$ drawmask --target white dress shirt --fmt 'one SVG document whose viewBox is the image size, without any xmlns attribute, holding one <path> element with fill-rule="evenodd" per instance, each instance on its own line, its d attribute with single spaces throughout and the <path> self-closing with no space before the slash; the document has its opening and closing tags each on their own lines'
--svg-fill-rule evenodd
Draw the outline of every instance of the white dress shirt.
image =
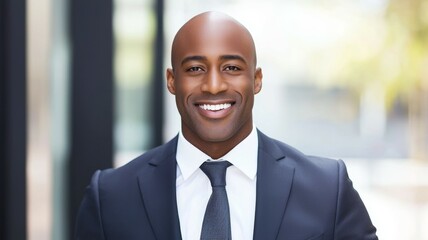
<svg viewBox="0 0 428 240">
<path fill-rule="evenodd" d="M 219 159 L 226 160 L 234 164 L 227 169 L 226 176 L 226 188 L 230 210 L 231 226 L 232 239 L 252 239 L 254 226 L 256 197 L 256 182 L 258 143 L 257 131 L 254 127 L 250 135 L 224 156 Z M 212 159 L 187 141 L 180 132 L 178 139 L 176 156 L 177 162 L 176 195 L 181 232 L 183 240 L 195 240 L 200 239 L 201 229 L 206 207 L 212 191 L 212 187 L 208 178 L 199 167 L 203 162 Z"/>
</svg>

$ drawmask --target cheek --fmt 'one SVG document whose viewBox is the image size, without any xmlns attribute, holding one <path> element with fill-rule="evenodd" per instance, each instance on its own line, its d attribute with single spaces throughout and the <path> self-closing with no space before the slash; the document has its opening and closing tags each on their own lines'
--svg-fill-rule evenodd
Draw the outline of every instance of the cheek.
<svg viewBox="0 0 428 240">
<path fill-rule="evenodd" d="M 191 86 L 185 82 L 183 81 L 182 83 L 178 84 L 176 84 L 176 100 L 181 102 L 184 101 L 191 92 Z"/>
<path fill-rule="evenodd" d="M 247 113 L 252 111 L 254 100 L 255 91 L 254 88 L 254 83 L 251 81 L 247 79 L 246 81 L 241 81 L 240 84 L 236 85 L 236 88 L 235 88 L 240 95 L 241 97 L 243 111 L 242 114 L 247 114 Z"/>
<path fill-rule="evenodd" d="M 251 81 L 247 78 L 241 81 L 236 81 L 232 83 L 233 85 L 233 89 L 240 94 L 243 100 L 245 101 L 254 97 L 255 92 L 254 87 L 254 82 Z"/>
<path fill-rule="evenodd" d="M 176 86 L 176 91 L 182 96 L 189 95 L 192 93 L 197 92 L 200 84 L 200 80 L 196 78 L 183 78 L 176 82 L 175 88 Z"/>
<path fill-rule="evenodd" d="M 191 99 L 197 90 L 197 85 L 193 83 L 189 83 L 192 81 L 182 81 L 181 84 L 177 84 L 176 87 L 176 91 L 175 98 L 177 107 L 181 115 L 184 116 L 183 114 L 188 115 L 189 111 L 193 111 L 194 110 L 190 108 L 193 107 L 188 105 L 191 104 Z"/>
</svg>

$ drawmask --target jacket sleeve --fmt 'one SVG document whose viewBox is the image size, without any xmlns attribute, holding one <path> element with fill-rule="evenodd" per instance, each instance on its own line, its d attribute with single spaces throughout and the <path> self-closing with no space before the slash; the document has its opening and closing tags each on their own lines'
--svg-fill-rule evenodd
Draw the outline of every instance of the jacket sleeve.
<svg viewBox="0 0 428 240">
<path fill-rule="evenodd" d="M 77 215 L 75 234 L 75 240 L 104 240 L 104 234 L 101 217 L 100 211 L 99 192 L 99 180 L 101 172 L 100 169 L 93 174 L 90 185 L 86 189 L 86 191 Z"/>
<path fill-rule="evenodd" d="M 338 188 L 337 207 L 335 227 L 335 235 L 334 239 L 340 240 L 345 239 L 349 240 L 353 239 L 357 240 L 377 240 L 376 229 L 373 225 L 364 204 L 356 190 L 353 187 L 352 181 L 349 179 L 345 164 L 342 160 L 339 160 L 338 173 L 339 178 L 338 181 Z"/>
</svg>

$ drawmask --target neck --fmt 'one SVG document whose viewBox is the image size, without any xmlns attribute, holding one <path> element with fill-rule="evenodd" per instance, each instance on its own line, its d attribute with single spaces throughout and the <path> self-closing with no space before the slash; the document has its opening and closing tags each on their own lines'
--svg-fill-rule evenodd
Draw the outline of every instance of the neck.
<svg viewBox="0 0 428 240">
<path fill-rule="evenodd" d="M 229 138 L 220 140 L 216 140 L 204 139 L 197 135 L 192 132 L 186 131 L 186 128 L 182 128 L 182 132 L 187 141 L 188 141 L 197 148 L 209 156 L 213 159 L 219 159 L 225 155 L 236 146 L 243 140 L 251 133 L 253 127 L 252 122 L 246 126 L 242 127 L 238 132 Z"/>
</svg>

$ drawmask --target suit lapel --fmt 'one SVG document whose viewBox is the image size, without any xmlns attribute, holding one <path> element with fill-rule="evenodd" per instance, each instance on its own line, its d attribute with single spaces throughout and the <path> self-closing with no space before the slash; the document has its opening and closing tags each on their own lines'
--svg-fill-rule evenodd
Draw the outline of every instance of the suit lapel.
<svg viewBox="0 0 428 240">
<path fill-rule="evenodd" d="M 143 169 L 138 178 L 141 194 L 148 217 L 157 239 L 181 239 L 179 220 L 176 199 L 176 153 L 177 137 L 165 145 L 157 149 L 153 155 L 155 158 L 151 159 L 146 167 Z"/>
<path fill-rule="evenodd" d="M 292 185 L 294 173 L 294 166 L 287 160 L 285 155 L 278 146 L 276 142 L 266 136 L 259 131 L 258 130 L 259 140 L 258 167 L 257 174 L 257 185 L 256 208 L 254 234 L 254 239 L 276 239 L 280 228 Z"/>
</svg>

